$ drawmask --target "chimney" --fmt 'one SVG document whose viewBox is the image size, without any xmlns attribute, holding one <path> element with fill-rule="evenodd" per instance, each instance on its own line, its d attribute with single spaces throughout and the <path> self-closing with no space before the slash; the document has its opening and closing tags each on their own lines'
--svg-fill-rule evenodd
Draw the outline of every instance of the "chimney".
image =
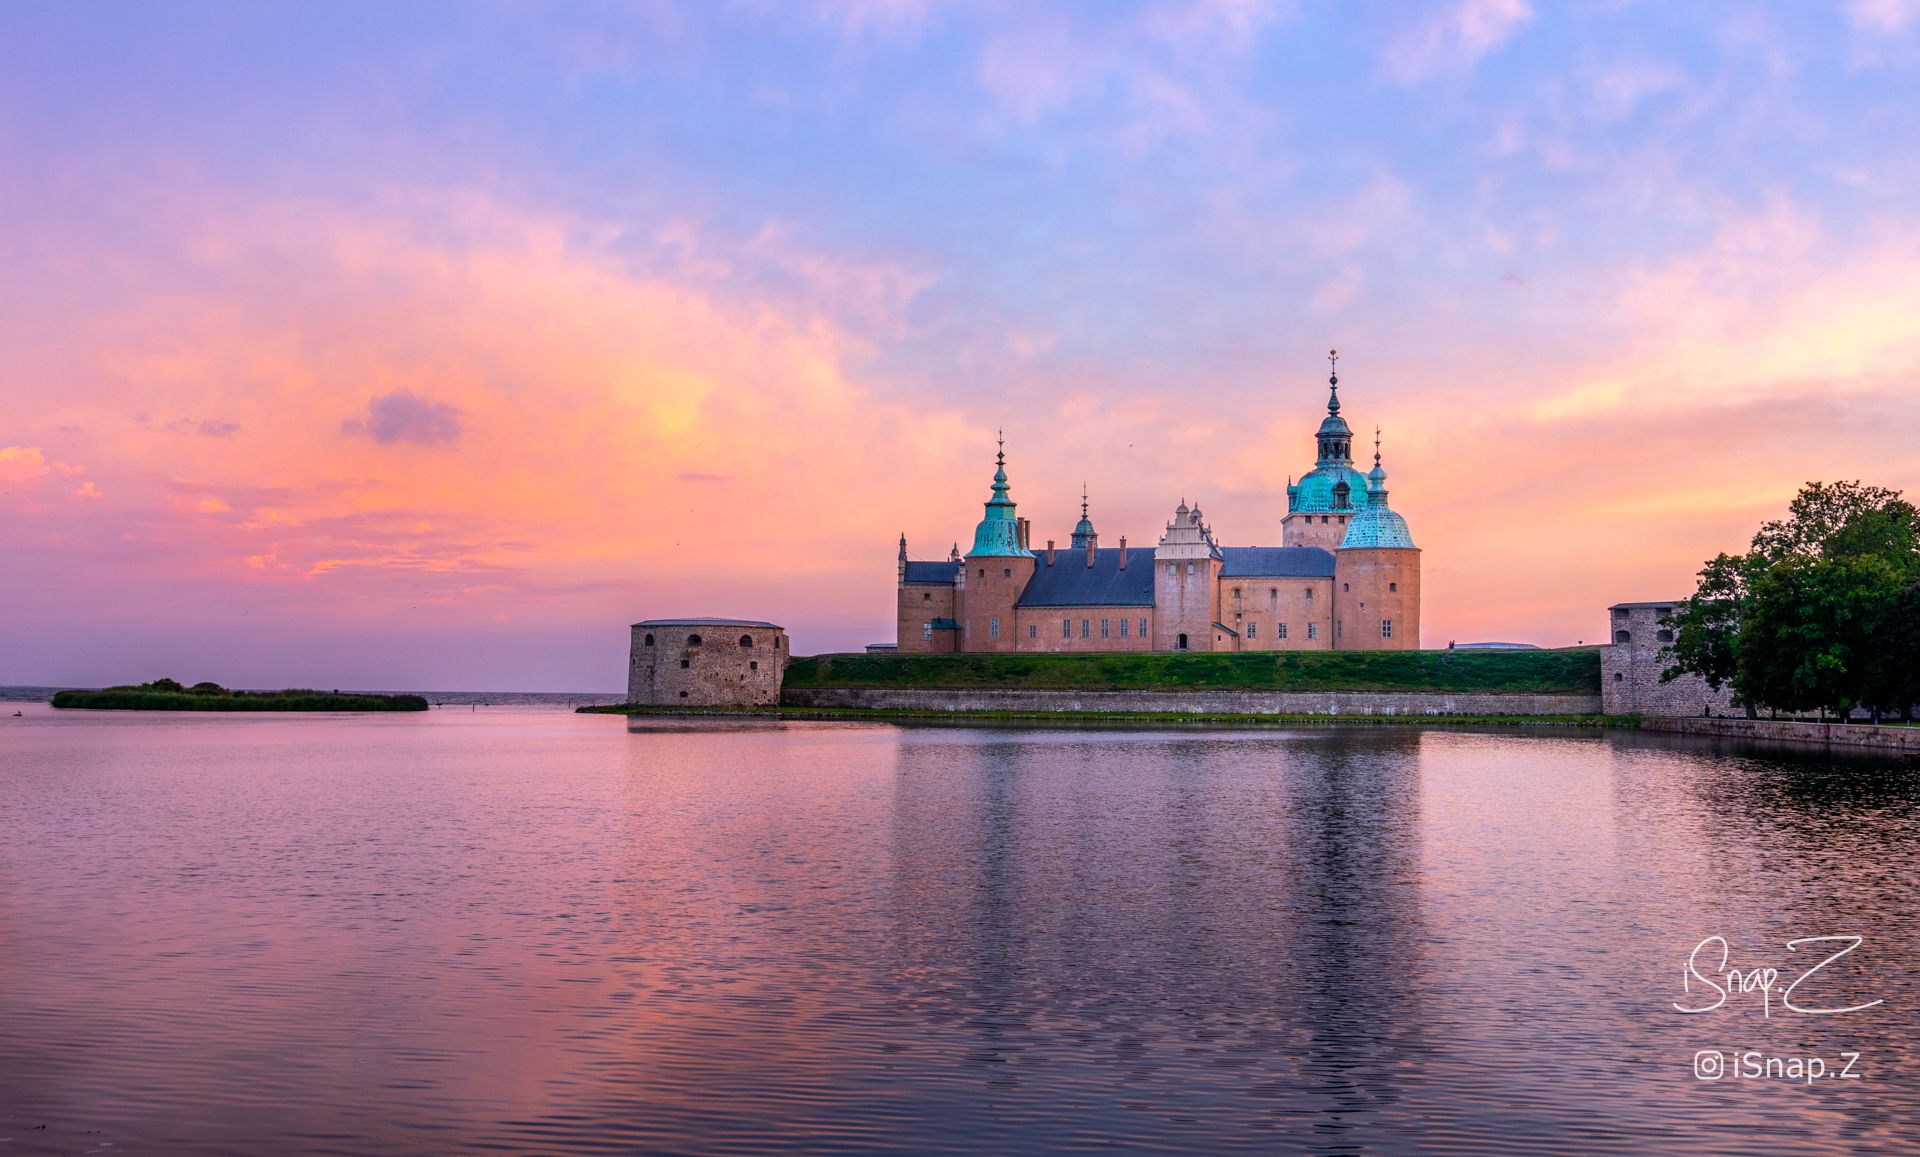
<svg viewBox="0 0 1920 1157">
<path fill-rule="evenodd" d="M 1051 568 L 1055 562 L 1055 540 L 1047 540 L 1046 557 L 1046 565 Z"/>
<path fill-rule="evenodd" d="M 1022 550 L 1030 550 L 1030 523 L 1028 519 L 1022 517 L 1017 519 L 1017 532 L 1019 545 Z"/>
<path fill-rule="evenodd" d="M 1127 566 L 1127 549 L 1125 536 L 1121 536 L 1119 540 L 1119 546 L 1120 552 L 1118 565 L 1120 570 L 1125 570 Z"/>
<path fill-rule="evenodd" d="M 1095 557 L 1096 547 L 1093 540 L 1089 539 L 1086 548 L 1086 560 L 1088 568 L 1093 568 L 1095 564 Z"/>
</svg>

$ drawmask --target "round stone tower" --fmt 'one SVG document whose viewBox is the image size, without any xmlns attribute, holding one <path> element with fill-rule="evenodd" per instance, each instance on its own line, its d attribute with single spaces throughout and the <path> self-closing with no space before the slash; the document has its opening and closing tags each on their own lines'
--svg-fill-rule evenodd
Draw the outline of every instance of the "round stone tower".
<svg viewBox="0 0 1920 1157">
<path fill-rule="evenodd" d="M 1341 412 L 1337 389 L 1337 350 L 1328 355 L 1336 370 L 1330 373 L 1327 413 L 1316 433 L 1317 458 L 1315 467 L 1287 488 L 1288 512 L 1282 519 L 1282 543 L 1287 546 L 1307 546 L 1333 550 L 1340 544 L 1351 521 L 1365 503 L 1366 477 L 1355 469 L 1351 455 L 1352 431 Z"/>
<path fill-rule="evenodd" d="M 782 628 L 770 622 L 723 618 L 651 619 L 632 625 L 628 702 L 641 705 L 702 707 L 775 706 L 779 701 L 784 668 L 789 656 L 787 639 Z"/>
</svg>

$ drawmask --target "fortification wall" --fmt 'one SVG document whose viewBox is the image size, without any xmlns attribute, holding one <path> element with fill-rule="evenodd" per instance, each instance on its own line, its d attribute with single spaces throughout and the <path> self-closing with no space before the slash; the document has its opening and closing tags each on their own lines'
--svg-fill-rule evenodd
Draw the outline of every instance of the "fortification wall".
<svg viewBox="0 0 1920 1157">
<path fill-rule="evenodd" d="M 628 696 L 629 703 L 659 706 L 769 706 L 778 704 L 789 647 L 783 630 L 777 626 L 734 623 L 678 623 L 670 622 L 643 622 L 632 627 Z"/>
<path fill-rule="evenodd" d="M 1920 753 L 1920 727 L 1883 726 L 1795 721 L 1752 720 L 1736 717 L 1681 716 L 1642 719 L 1641 730 L 1801 743 L 1816 743 L 1876 749 L 1893 753 Z"/>
<path fill-rule="evenodd" d="M 1368 715 L 1563 715 L 1599 713 L 1600 696 L 1511 693 L 1139 691 L 1116 692 L 967 689 L 943 690 L 788 688 L 781 699 L 785 705 L 876 710 L 1008 712 L 1101 712 Z"/>
<path fill-rule="evenodd" d="M 1673 637 L 1666 620 L 1672 604 L 1625 604 L 1609 609 L 1609 638 L 1613 641 L 1601 648 L 1602 696 L 1607 714 L 1632 714 L 1652 716 L 1692 716 L 1741 714 L 1726 690 L 1716 691 L 1695 675 L 1683 675 L 1670 682 L 1661 682 L 1661 675 L 1672 660 L 1666 651 Z"/>
</svg>

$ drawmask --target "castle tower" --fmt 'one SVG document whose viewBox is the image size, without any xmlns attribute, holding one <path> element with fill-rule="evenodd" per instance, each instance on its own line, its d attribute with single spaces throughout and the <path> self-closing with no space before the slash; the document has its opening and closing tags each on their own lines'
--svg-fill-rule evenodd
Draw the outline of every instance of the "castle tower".
<svg viewBox="0 0 1920 1157">
<path fill-rule="evenodd" d="M 1326 415 L 1316 432 L 1317 458 L 1315 467 L 1287 488 L 1288 512 L 1282 519 L 1282 544 L 1288 546 L 1315 546 L 1332 551 L 1342 542 L 1348 526 L 1363 506 L 1367 478 L 1354 468 L 1351 453 L 1352 431 L 1342 415 L 1337 390 L 1337 351 L 1330 351 L 1329 398 Z"/>
<path fill-rule="evenodd" d="M 1335 554 L 1334 648 L 1353 650 L 1414 650 L 1419 648 L 1420 610 L 1420 555 L 1403 517 L 1389 508 L 1386 473 L 1381 463 L 1376 430 L 1375 468 L 1367 475 L 1366 505 L 1353 517 Z"/>
<path fill-rule="evenodd" d="M 1011 651 L 1017 649 L 1015 606 L 1033 574 L 1036 560 L 1028 545 L 1028 522 L 1018 517 L 1005 472 L 1004 438 L 1000 439 L 991 497 L 986 501 L 983 518 L 977 526 L 974 542 L 963 561 L 956 590 L 956 617 L 961 625 L 959 649 L 965 651 Z"/>
<path fill-rule="evenodd" d="M 1209 650 L 1213 647 L 1214 624 L 1219 618 L 1219 573 L 1223 558 L 1197 505 L 1190 509 L 1182 499 L 1155 550 L 1153 650 Z"/>
<path fill-rule="evenodd" d="M 1071 546 L 1077 550 L 1097 549 L 1097 534 L 1088 514 L 1088 504 L 1086 488 L 1083 483 L 1082 516 L 1072 532 Z"/>
</svg>

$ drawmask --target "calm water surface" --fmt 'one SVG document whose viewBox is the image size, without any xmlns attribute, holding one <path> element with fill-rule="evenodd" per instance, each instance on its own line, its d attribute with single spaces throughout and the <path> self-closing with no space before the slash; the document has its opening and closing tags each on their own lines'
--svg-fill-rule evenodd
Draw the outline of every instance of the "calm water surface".
<svg viewBox="0 0 1920 1157">
<path fill-rule="evenodd" d="M 0 1154 L 19 1153 L 1006 1151 L 1082 1149 L 1627 1153 L 1911 1152 L 1920 1147 L 1919 788 L 1897 765 L 1598 735 L 1514 735 L 1362 728 L 1281 732 L 990 730 L 815 724 L 676 727 L 538 711 L 284 718 L 60 713 L 0 718 Z M 1672 1009 L 1712 998 L 1680 987 L 1688 952 L 1711 934 L 1732 942 L 1731 967 L 1778 966 L 1782 988 L 1821 955 L 1786 940 L 1839 932 L 1865 936 L 1861 949 L 1803 983 L 1794 1001 L 1819 1008 L 1884 999 L 1861 1013 L 1805 1017 L 1747 995 L 1700 1016 Z M 1855 1064 L 1858 1080 L 1695 1079 L 1695 1053 L 1708 1049 Z"/>
</svg>

